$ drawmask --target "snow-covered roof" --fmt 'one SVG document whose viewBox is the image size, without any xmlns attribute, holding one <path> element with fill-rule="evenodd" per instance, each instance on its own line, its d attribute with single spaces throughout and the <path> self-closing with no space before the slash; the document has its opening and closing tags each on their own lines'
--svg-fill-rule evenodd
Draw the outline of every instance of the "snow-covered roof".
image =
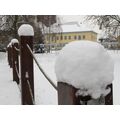
<svg viewBox="0 0 120 120">
<path fill-rule="evenodd" d="M 61 28 L 63 33 L 70 32 L 86 32 L 90 31 L 95 32 L 93 30 L 84 25 L 74 24 L 72 25 L 61 25 Z"/>
<path fill-rule="evenodd" d="M 63 34 L 66 33 L 71 33 L 76 32 L 74 33 L 79 32 L 92 32 L 97 34 L 97 33 L 86 25 L 84 24 L 80 24 L 76 22 L 77 23 L 64 23 L 66 24 L 62 23 L 64 24 L 59 24 L 59 25 L 56 23 L 51 26 L 51 31 L 54 33 L 56 33 L 56 31 L 59 31 L 63 33 Z M 49 33 L 49 28 L 45 28 L 46 33 Z"/>
</svg>

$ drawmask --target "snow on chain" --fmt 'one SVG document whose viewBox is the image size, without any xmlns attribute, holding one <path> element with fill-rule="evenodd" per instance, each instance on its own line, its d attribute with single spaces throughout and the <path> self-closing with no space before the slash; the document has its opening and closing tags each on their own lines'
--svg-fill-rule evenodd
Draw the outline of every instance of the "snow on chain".
<svg viewBox="0 0 120 120">
<path fill-rule="evenodd" d="M 34 36 L 34 31 L 32 26 L 28 24 L 24 24 L 20 26 L 18 30 L 19 37 L 20 36 Z"/>
<path fill-rule="evenodd" d="M 59 82 L 63 82 L 73 86 L 78 89 L 77 94 L 85 96 L 88 95 L 90 95 L 95 99 L 99 98 L 102 95 L 107 95 L 110 91 L 110 89 L 106 89 L 107 85 L 109 85 L 113 80 L 113 76 L 114 66 L 112 58 L 110 56 L 103 46 L 96 42 L 89 41 L 85 40 L 80 40 L 82 41 L 78 41 L 72 42 L 66 45 L 61 51 L 56 61 L 55 68 L 56 75 Z"/>
</svg>

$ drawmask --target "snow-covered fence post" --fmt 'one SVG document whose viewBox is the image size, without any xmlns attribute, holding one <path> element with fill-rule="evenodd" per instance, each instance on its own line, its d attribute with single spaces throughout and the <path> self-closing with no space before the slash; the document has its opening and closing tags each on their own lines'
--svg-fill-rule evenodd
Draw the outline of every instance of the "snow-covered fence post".
<svg viewBox="0 0 120 120">
<path fill-rule="evenodd" d="M 9 46 L 10 42 L 7 47 L 7 55 L 8 65 L 10 65 L 10 44 Z"/>
<path fill-rule="evenodd" d="M 10 42 L 7 47 L 7 53 L 8 57 L 7 55 L 8 59 L 8 63 L 11 69 L 12 67 L 12 47 Z"/>
<path fill-rule="evenodd" d="M 107 86 L 110 87 L 111 90 L 109 94 L 105 97 L 105 105 L 113 105 L 113 85 L 111 84 Z"/>
<path fill-rule="evenodd" d="M 78 41 L 72 42 L 66 45 L 60 52 L 56 61 L 55 68 L 56 75 L 58 82 L 58 99 L 59 97 L 58 103 L 61 104 L 76 104 L 76 102 L 72 102 L 76 99 L 78 99 L 77 102 L 79 99 L 80 104 L 86 104 L 84 105 L 91 104 L 103 104 L 100 102 L 105 102 L 103 101 L 99 102 L 103 97 L 107 100 L 105 104 L 110 104 L 111 100 L 111 96 L 110 89 L 108 86 L 112 83 L 114 74 L 114 66 L 113 61 L 111 57 L 104 47 L 100 44 L 99 43 L 85 40 L 80 40 L 82 41 Z M 72 99 L 70 100 L 67 99 Z"/>
<path fill-rule="evenodd" d="M 77 98 L 75 94 L 77 90 L 77 89 L 72 86 L 62 82 L 58 82 L 58 104 L 61 105 L 79 105 L 80 103 L 78 96 Z"/>
<path fill-rule="evenodd" d="M 23 26 L 22 24 L 18 30 L 18 33 L 20 37 L 20 58 L 21 74 L 21 83 L 22 99 L 22 104 L 25 105 L 33 105 L 34 103 L 34 76 L 33 71 L 34 73 L 33 66 L 33 59 L 31 55 L 30 54 L 29 50 L 27 46 L 29 46 L 33 51 L 33 43 L 34 31 L 32 26 L 28 24 L 23 24 Z"/>
<path fill-rule="evenodd" d="M 19 43 L 17 39 L 13 39 L 11 40 L 12 48 L 12 61 L 13 75 L 13 81 L 14 81 L 18 82 L 16 83 L 19 84 L 19 54 L 18 47 L 19 49 L 18 45 L 19 47 Z"/>
</svg>

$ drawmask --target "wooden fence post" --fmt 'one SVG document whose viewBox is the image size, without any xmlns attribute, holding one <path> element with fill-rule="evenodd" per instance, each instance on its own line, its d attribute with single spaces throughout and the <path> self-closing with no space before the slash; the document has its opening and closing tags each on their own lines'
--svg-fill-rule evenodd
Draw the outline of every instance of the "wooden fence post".
<svg viewBox="0 0 120 120">
<path fill-rule="evenodd" d="M 105 97 L 105 105 L 113 105 L 113 85 L 111 84 L 107 86 L 111 88 L 111 92 Z"/>
<path fill-rule="evenodd" d="M 72 86 L 62 82 L 58 82 L 58 104 L 61 105 L 80 105 L 80 102 L 79 98 L 77 98 L 75 94 L 77 90 L 76 88 L 72 87 Z"/>
<path fill-rule="evenodd" d="M 33 52 L 33 43 L 34 31 L 32 27 L 33 26 L 31 26 L 27 24 L 22 24 L 24 25 L 21 25 L 18 31 L 18 33 L 20 37 L 20 58 L 21 74 L 21 84 L 22 100 L 22 104 L 25 105 L 33 105 L 35 100 L 34 99 L 34 74 L 33 59 L 32 55 L 31 55 L 29 50 L 27 46 L 29 46 Z M 32 36 L 31 34 L 29 36 L 27 33 L 27 36 L 25 32 L 27 31 L 28 34 L 28 31 L 30 31 L 30 34 L 31 32 L 32 30 Z M 21 33 L 22 31 L 22 35 Z"/>
<path fill-rule="evenodd" d="M 8 64 L 10 67 L 10 46 L 7 46 L 7 56 Z"/>
<path fill-rule="evenodd" d="M 7 55 L 8 59 L 8 63 L 11 69 L 12 67 L 12 46 L 10 44 L 7 48 L 7 53 L 8 57 Z"/>
<path fill-rule="evenodd" d="M 20 55 L 21 63 L 20 61 L 21 67 L 21 83 L 22 87 L 21 85 L 22 89 L 22 104 L 24 105 L 28 104 L 31 105 L 35 103 L 33 103 L 34 97 L 34 80 L 33 76 L 34 78 L 33 74 L 34 70 L 33 69 L 33 59 L 28 50 L 27 45 L 28 44 L 33 51 L 33 36 L 21 36 L 20 39 L 21 37 L 20 42 Z"/>
<path fill-rule="evenodd" d="M 13 81 L 16 81 L 18 85 L 19 83 L 19 53 L 16 49 L 20 48 L 18 47 L 18 43 L 16 42 L 17 43 L 13 43 L 12 46 L 12 61 L 13 75 Z"/>
</svg>

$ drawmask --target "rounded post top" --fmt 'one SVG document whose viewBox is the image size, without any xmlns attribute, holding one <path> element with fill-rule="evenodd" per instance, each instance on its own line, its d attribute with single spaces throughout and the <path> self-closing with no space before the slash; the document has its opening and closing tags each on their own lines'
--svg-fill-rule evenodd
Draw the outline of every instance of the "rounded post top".
<svg viewBox="0 0 120 120">
<path fill-rule="evenodd" d="M 102 45 L 96 42 L 94 42 L 87 40 L 79 40 L 81 41 L 77 41 L 71 42 L 64 47 L 63 48 L 60 52 L 58 57 L 57 57 L 55 65 L 55 71 L 58 82 L 62 82 L 71 85 L 77 89 L 78 89 L 76 95 L 81 96 L 86 96 L 90 95 L 92 98 L 96 99 L 100 97 L 101 95 L 106 96 L 110 91 L 110 89 L 106 87 L 110 84 L 111 84 L 114 79 L 114 62 L 110 55 Z"/>
<path fill-rule="evenodd" d="M 19 42 L 18 40 L 14 38 L 14 39 L 11 40 L 11 43 L 12 45 L 16 43 L 20 43 Z"/>
<path fill-rule="evenodd" d="M 20 26 L 18 30 L 18 35 L 21 36 L 34 36 L 34 31 L 32 26 L 28 24 L 24 24 Z"/>
</svg>

